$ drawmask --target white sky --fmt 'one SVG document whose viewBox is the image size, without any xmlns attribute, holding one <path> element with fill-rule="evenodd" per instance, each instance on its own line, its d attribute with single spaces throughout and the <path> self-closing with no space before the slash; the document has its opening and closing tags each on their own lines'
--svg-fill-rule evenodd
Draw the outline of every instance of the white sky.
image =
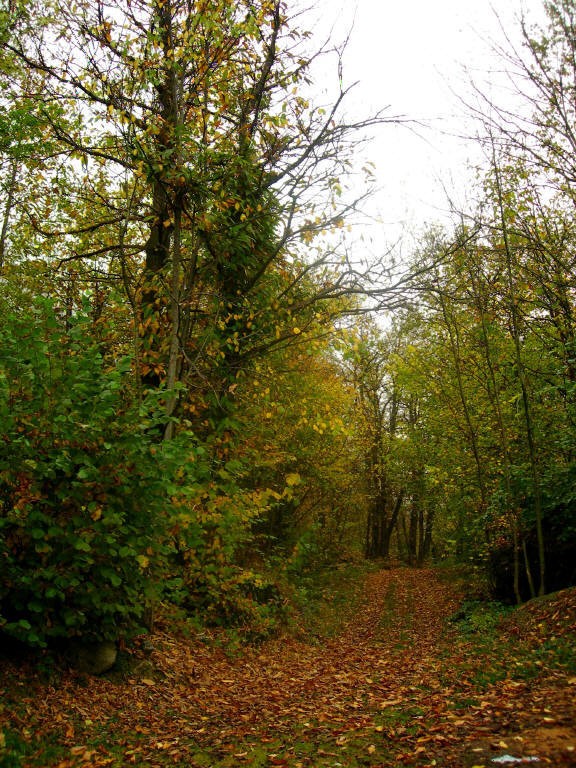
<svg viewBox="0 0 576 768">
<path fill-rule="evenodd" d="M 502 63 L 492 52 L 492 42 L 503 44 L 502 24 L 509 38 L 518 40 L 518 17 L 522 9 L 529 20 L 542 20 L 542 0 L 316 0 L 316 13 L 320 18 L 315 29 L 320 37 L 332 29 L 335 39 L 345 36 L 354 23 L 344 63 L 344 84 L 359 81 L 353 108 L 368 112 L 390 105 L 389 113 L 421 121 L 430 126 L 418 129 L 419 136 L 405 127 L 383 126 L 367 152 L 376 165 L 379 185 L 382 189 L 373 205 L 384 223 L 384 231 L 373 232 L 377 240 L 394 240 L 403 227 L 414 230 L 434 221 L 447 222 L 446 187 L 454 198 L 463 205 L 470 188 L 466 169 L 469 158 L 474 160 L 474 146 L 456 138 L 455 134 L 470 133 L 470 124 L 466 125 L 464 108 L 460 100 L 470 96 L 470 72 L 477 82 L 502 83 Z"/>
</svg>

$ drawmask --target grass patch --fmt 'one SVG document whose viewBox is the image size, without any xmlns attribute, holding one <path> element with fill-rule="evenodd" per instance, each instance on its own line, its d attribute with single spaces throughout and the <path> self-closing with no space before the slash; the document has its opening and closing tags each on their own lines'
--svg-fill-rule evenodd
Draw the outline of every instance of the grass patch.
<svg viewBox="0 0 576 768">
<path fill-rule="evenodd" d="M 308 639 L 313 638 L 320 640 L 336 636 L 356 611 L 363 597 L 362 588 L 366 576 L 377 568 L 369 562 L 360 563 L 345 564 L 313 570 L 299 574 L 294 584 L 293 598 L 296 614 L 296 623 L 299 629 L 304 632 Z"/>
<path fill-rule="evenodd" d="M 403 704 L 402 706 L 388 707 L 377 716 L 378 725 L 382 726 L 386 729 L 396 730 L 401 727 L 403 733 L 411 735 L 415 735 L 419 733 L 423 726 L 422 722 L 425 712 L 421 707 L 408 704 Z"/>
<path fill-rule="evenodd" d="M 404 597 L 403 602 L 399 602 L 398 593 L 398 586 L 395 581 L 391 581 L 384 597 L 383 608 L 378 627 L 380 635 L 384 643 L 391 643 L 397 651 L 408 649 L 413 643 L 413 636 L 412 632 L 417 611 L 417 607 L 412 596 Z"/>
<path fill-rule="evenodd" d="M 46 737 L 40 741 L 24 735 L 12 728 L 2 728 L 0 732 L 0 765 L 4 768 L 43 768 L 47 765 L 55 764 L 68 755 L 67 750 L 57 743 L 56 738 L 52 736 Z"/>
<path fill-rule="evenodd" d="M 446 561 L 435 566 L 435 571 L 440 581 L 453 586 L 467 601 L 476 602 L 490 602 L 491 594 L 491 590 L 486 566 L 455 563 L 450 561 Z"/>
<path fill-rule="evenodd" d="M 490 601 L 466 600 L 458 611 L 448 621 L 456 629 L 456 640 L 468 646 L 466 657 L 470 660 L 464 671 L 479 692 L 485 691 L 491 686 L 506 679 L 517 681 L 534 680 L 545 672 L 559 668 L 569 674 L 576 673 L 576 654 L 572 638 L 559 633 L 555 634 L 539 620 L 540 616 L 531 621 L 526 620 L 527 606 L 517 608 Z M 517 626 L 521 620 L 521 629 Z"/>
<path fill-rule="evenodd" d="M 465 600 L 457 612 L 449 618 L 449 622 L 457 625 L 459 633 L 467 638 L 476 638 L 480 641 L 489 640 L 491 636 L 498 634 L 499 626 L 506 617 L 510 614 L 513 609 L 498 602 L 475 600 Z"/>
<path fill-rule="evenodd" d="M 383 605 L 383 609 L 379 624 L 379 628 L 384 631 L 390 628 L 395 621 L 396 594 L 397 588 L 396 582 L 392 581 L 389 585 L 386 592 Z"/>
</svg>

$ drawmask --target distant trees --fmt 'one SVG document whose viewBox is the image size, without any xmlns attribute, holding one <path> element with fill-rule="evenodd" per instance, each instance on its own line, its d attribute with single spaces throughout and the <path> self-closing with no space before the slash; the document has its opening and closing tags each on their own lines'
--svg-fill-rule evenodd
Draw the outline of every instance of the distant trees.
<svg viewBox="0 0 576 768">
<path fill-rule="evenodd" d="M 396 437 L 399 406 L 399 394 L 386 364 L 391 352 L 375 327 L 367 323 L 361 330 L 350 354 L 350 374 L 356 393 L 361 429 L 360 433 L 362 460 L 362 476 L 365 482 L 368 511 L 366 530 L 365 552 L 368 557 L 388 557 L 390 553 L 391 538 L 396 526 L 403 499 L 404 490 L 391 468 L 392 444 Z"/>
<path fill-rule="evenodd" d="M 431 554 L 435 507 L 433 502 L 434 494 L 427 481 L 426 434 L 421 428 L 422 401 L 420 392 L 413 385 L 403 363 L 406 351 L 412 349 L 420 333 L 417 316 L 413 311 L 404 311 L 385 332 L 366 319 L 358 323 L 345 355 L 346 372 L 355 391 L 356 433 L 359 479 L 365 501 L 366 515 L 364 552 L 368 558 L 388 558 L 392 555 L 402 555 L 410 564 L 422 564 Z"/>
<path fill-rule="evenodd" d="M 565 353 L 560 353 L 561 335 L 555 330 L 556 316 L 549 303 L 550 293 L 537 278 L 539 254 L 500 214 L 501 187 L 494 202 L 494 218 L 485 218 L 456 250 L 437 241 L 433 252 L 426 251 L 421 255 L 437 264 L 439 254 L 443 254 L 443 264 L 429 272 L 433 279 L 422 285 L 422 304 L 418 311 L 418 333 L 409 340 L 396 335 L 397 353 L 387 364 L 386 377 L 397 382 L 408 405 L 413 397 L 417 405 L 417 429 L 405 432 L 415 443 L 422 462 L 419 473 L 414 453 L 408 463 L 405 448 L 396 441 L 393 460 L 403 460 L 422 482 L 406 492 L 407 505 L 430 495 L 434 500 L 435 547 L 451 549 L 459 558 L 488 559 L 496 588 L 503 594 L 522 599 L 574 581 L 567 547 L 573 545 L 575 528 L 569 477 L 573 475 L 574 437 L 570 370 Z M 406 533 L 407 542 L 414 542 L 414 533 Z M 410 407 L 406 408 L 407 424 L 411 424 Z M 513 206 L 504 216 L 513 216 Z"/>
<path fill-rule="evenodd" d="M 435 547 L 453 549 L 459 558 L 486 558 L 497 590 L 518 600 L 576 581 L 567 551 L 574 541 L 573 493 L 569 490 L 574 466 L 573 360 L 574 342 L 574 138 L 573 134 L 575 9 L 572 1 L 547 3 L 548 27 L 539 31 L 522 22 L 523 48 L 501 51 L 517 89 L 514 109 L 494 103 L 479 92 L 478 118 L 487 161 L 480 203 L 476 209 L 458 212 L 463 223 L 448 237 L 431 231 L 422 241 L 412 272 L 421 274 L 418 308 L 400 314 L 418 317 L 419 330 L 410 340 L 402 339 L 401 323 L 394 324 L 395 355 L 387 360 L 381 380 L 400 388 L 410 424 L 411 396 L 419 429 L 413 433 L 423 459 L 420 473 L 413 459 L 406 464 L 420 481 L 412 487 L 404 481 L 406 515 L 398 517 L 410 558 L 415 539 L 410 505 L 429 495 L 434 497 Z M 387 462 L 404 457 L 405 441 L 396 441 Z"/>
</svg>

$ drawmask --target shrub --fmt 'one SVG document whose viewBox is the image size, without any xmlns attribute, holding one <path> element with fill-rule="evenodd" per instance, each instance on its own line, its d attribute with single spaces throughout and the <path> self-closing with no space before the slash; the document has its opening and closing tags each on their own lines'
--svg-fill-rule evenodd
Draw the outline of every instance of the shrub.
<svg viewBox="0 0 576 768">
<path fill-rule="evenodd" d="M 91 319 L 81 313 L 64 327 L 48 303 L 38 303 L 33 314 L 25 317 L 9 313 L 3 318 L 0 339 L 0 631 L 31 646 L 45 646 L 51 638 L 82 636 L 95 640 L 112 639 L 137 627 L 156 580 L 153 576 L 162 563 L 166 494 L 164 489 L 171 459 L 153 437 L 155 402 L 139 404 L 130 392 L 131 362 L 126 357 L 111 363 L 105 360 L 99 343 L 93 339 Z"/>
</svg>

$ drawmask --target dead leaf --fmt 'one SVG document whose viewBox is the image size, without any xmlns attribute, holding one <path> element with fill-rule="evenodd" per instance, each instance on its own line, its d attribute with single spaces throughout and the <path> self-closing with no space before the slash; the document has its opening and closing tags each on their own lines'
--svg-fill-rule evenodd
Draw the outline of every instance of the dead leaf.
<svg viewBox="0 0 576 768">
<path fill-rule="evenodd" d="M 403 703 L 403 699 L 397 698 L 398 699 L 393 699 L 381 702 L 380 707 L 380 709 L 383 709 Z"/>
</svg>

